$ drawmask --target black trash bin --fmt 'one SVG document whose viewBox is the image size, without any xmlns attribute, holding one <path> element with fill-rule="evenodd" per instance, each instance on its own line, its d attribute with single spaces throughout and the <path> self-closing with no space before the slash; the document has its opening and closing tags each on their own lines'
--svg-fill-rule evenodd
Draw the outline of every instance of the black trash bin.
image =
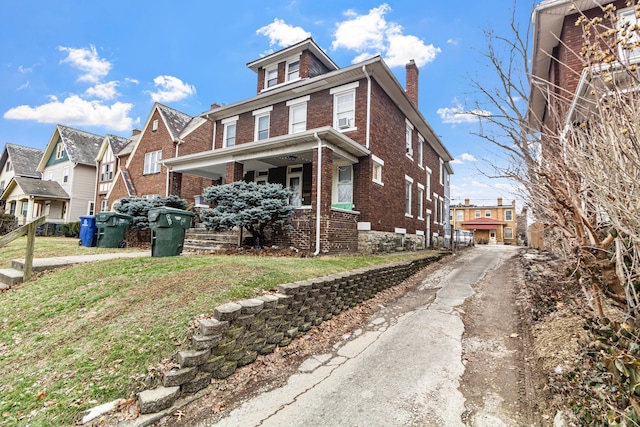
<svg viewBox="0 0 640 427">
<path fill-rule="evenodd" d="M 181 254 L 183 249 L 185 233 L 185 229 L 189 229 L 195 213 L 174 208 L 164 207 L 150 209 L 148 214 L 149 224 L 151 231 L 151 241 L 152 257 L 176 256 Z"/>
<path fill-rule="evenodd" d="M 81 245 L 87 247 L 92 247 L 96 246 L 96 235 L 97 229 L 95 217 L 94 215 L 90 215 L 86 216 L 80 216 L 80 231 L 79 236 Z"/>
<path fill-rule="evenodd" d="M 97 247 L 104 248 L 117 248 L 124 247 L 124 238 L 125 230 L 131 225 L 133 217 L 129 215 L 115 212 L 101 212 L 96 215 L 97 237 Z"/>
</svg>

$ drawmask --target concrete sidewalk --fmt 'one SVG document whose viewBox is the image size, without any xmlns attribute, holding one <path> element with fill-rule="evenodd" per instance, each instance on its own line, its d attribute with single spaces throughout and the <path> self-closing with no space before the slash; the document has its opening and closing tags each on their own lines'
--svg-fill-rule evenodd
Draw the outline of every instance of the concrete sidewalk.
<svg viewBox="0 0 640 427">
<path fill-rule="evenodd" d="M 70 265 L 98 261 L 120 258 L 130 258 L 151 256 L 151 250 L 146 251 L 126 252 L 117 252 L 100 254 L 69 256 L 54 257 L 48 258 L 37 258 L 33 260 L 33 271 L 37 272 L 54 269 Z M 11 268 L 0 269 L 0 290 L 9 288 L 18 283 L 22 283 L 24 275 L 24 259 L 16 259 L 11 261 Z"/>
</svg>

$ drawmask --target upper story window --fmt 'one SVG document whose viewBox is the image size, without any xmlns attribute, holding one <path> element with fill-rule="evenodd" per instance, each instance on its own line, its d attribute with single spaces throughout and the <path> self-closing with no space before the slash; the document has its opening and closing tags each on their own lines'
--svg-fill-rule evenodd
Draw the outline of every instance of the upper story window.
<svg viewBox="0 0 640 427">
<path fill-rule="evenodd" d="M 506 210 L 505 213 L 505 220 L 508 221 L 512 221 L 512 210 Z"/>
<path fill-rule="evenodd" d="M 440 159 L 439 157 L 439 183 L 442 185 L 444 185 L 444 162 L 441 157 Z"/>
<path fill-rule="evenodd" d="M 69 167 L 67 166 L 66 165 L 63 169 L 63 182 L 66 183 L 69 181 Z"/>
<path fill-rule="evenodd" d="M 413 132 L 414 126 L 407 120 L 406 119 L 405 134 L 405 138 L 406 152 L 407 156 L 412 157 L 413 155 L 413 144 L 412 146 Z"/>
<path fill-rule="evenodd" d="M 481 216 L 481 211 L 479 210 L 475 210 L 475 218 L 480 218 Z"/>
<path fill-rule="evenodd" d="M 628 60 L 640 56 L 640 50 L 636 45 L 640 40 L 640 36 L 635 28 L 635 27 L 638 22 L 635 7 L 623 8 L 617 12 L 617 26 L 619 31 L 616 38 L 620 41 L 619 48 L 620 49 L 619 53 L 621 60 Z"/>
<path fill-rule="evenodd" d="M 334 97 L 333 107 L 334 109 L 334 115 L 333 119 L 334 123 L 334 128 L 344 131 L 347 130 L 355 130 L 355 97 L 356 89 L 359 85 L 359 82 L 354 82 L 349 84 L 331 89 L 330 92 Z"/>
<path fill-rule="evenodd" d="M 418 219 L 423 219 L 423 212 L 424 206 L 423 208 L 424 202 L 424 186 L 419 183 L 417 184 L 418 188 L 417 204 L 418 212 Z"/>
<path fill-rule="evenodd" d="M 464 219 L 464 211 L 460 210 L 456 211 L 456 220 L 459 221 L 463 221 Z"/>
<path fill-rule="evenodd" d="M 145 175 L 149 174 L 160 173 L 160 162 L 162 158 L 162 151 L 160 150 L 158 151 L 150 152 L 145 154 L 144 167 L 144 173 Z"/>
<path fill-rule="evenodd" d="M 253 112 L 255 119 L 255 126 L 254 139 L 255 141 L 264 140 L 269 138 L 270 124 L 270 113 L 274 107 L 270 106 Z"/>
<path fill-rule="evenodd" d="M 265 70 L 265 88 L 269 88 L 274 86 L 277 85 L 278 81 L 278 71 L 277 67 L 274 68 Z"/>
<path fill-rule="evenodd" d="M 238 116 L 234 116 L 221 121 L 224 127 L 223 134 L 223 147 L 230 147 L 236 145 L 236 135 Z"/>
<path fill-rule="evenodd" d="M 108 163 L 103 163 L 101 166 L 101 170 L 100 181 L 103 182 L 107 181 L 111 181 L 113 177 L 113 171 L 114 165 L 113 161 Z"/>
<path fill-rule="evenodd" d="M 287 65 L 287 81 L 291 81 L 296 80 L 300 78 L 299 70 L 299 66 L 300 64 L 299 59 L 294 60 L 296 61 L 288 62 Z"/>
<path fill-rule="evenodd" d="M 485 217 L 489 217 L 487 218 L 491 217 L 491 210 L 485 210 Z"/>
<path fill-rule="evenodd" d="M 412 199 L 411 195 L 412 191 L 413 179 L 405 174 L 405 216 L 410 217 L 412 217 L 411 212 L 412 206 Z"/>
<path fill-rule="evenodd" d="M 13 169 L 11 161 L 7 161 L 6 164 L 6 171 L 8 172 L 12 170 Z"/>
<path fill-rule="evenodd" d="M 423 150 L 424 144 L 425 142 L 423 137 L 419 134 L 418 135 L 418 165 L 423 168 Z"/>
<path fill-rule="evenodd" d="M 158 127 L 158 119 L 155 119 L 152 123 L 152 131 L 157 131 Z"/>
<path fill-rule="evenodd" d="M 62 142 L 61 142 L 57 144 L 56 151 L 56 160 L 61 159 L 64 157 L 65 153 L 64 146 Z"/>
<path fill-rule="evenodd" d="M 384 164 L 384 161 L 376 156 L 372 154 L 373 167 L 372 176 L 372 181 L 380 185 L 384 185 L 382 179 L 382 172 Z"/>
<path fill-rule="evenodd" d="M 427 167 L 426 170 L 426 190 L 427 200 L 431 200 L 431 181 L 432 173 L 431 169 Z"/>
<path fill-rule="evenodd" d="M 293 133 L 302 132 L 306 130 L 307 113 L 307 103 L 311 97 L 306 95 L 305 97 L 299 98 L 293 100 L 287 101 L 286 105 L 289 107 L 289 134 Z"/>
</svg>

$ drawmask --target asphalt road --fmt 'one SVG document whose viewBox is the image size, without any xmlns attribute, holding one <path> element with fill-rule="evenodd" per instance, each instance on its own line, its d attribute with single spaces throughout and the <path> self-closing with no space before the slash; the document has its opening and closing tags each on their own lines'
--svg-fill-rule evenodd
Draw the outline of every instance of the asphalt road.
<svg viewBox="0 0 640 427">
<path fill-rule="evenodd" d="M 474 286 L 490 272 L 494 271 L 515 254 L 516 249 L 508 246 L 482 246 L 457 255 L 455 260 L 427 277 L 418 288 L 393 305 L 383 308 L 367 326 L 338 342 L 330 353 L 315 356 L 305 361 L 284 387 L 260 394 L 234 410 L 223 419 L 201 422 L 200 426 L 386 426 L 464 426 L 465 398 L 459 387 L 465 368 L 463 361 L 463 335 L 465 328 L 462 318 L 462 304 L 474 294 Z"/>
</svg>

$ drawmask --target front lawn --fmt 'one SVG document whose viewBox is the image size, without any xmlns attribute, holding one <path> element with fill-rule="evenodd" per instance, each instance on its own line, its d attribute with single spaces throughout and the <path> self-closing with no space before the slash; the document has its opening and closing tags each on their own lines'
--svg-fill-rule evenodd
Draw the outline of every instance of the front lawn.
<svg viewBox="0 0 640 427">
<path fill-rule="evenodd" d="M 190 323 L 199 315 L 212 313 L 215 306 L 225 302 L 247 298 L 280 284 L 368 266 L 427 256 L 428 252 L 383 256 L 345 256 L 306 258 L 207 255 L 155 258 L 149 257 L 103 261 L 70 267 L 44 275 L 0 295 L 0 425 L 20 425 L 41 426 L 72 425 L 83 410 L 119 398 L 129 397 L 149 385 L 148 369 L 174 354 L 185 341 Z M 62 239 L 59 247 L 48 247 L 48 238 L 37 238 L 36 257 L 97 250 L 77 246 L 77 239 L 69 239 L 69 247 Z M 1 259 L 21 258 L 25 255 L 8 255 L 5 250 Z"/>
</svg>

